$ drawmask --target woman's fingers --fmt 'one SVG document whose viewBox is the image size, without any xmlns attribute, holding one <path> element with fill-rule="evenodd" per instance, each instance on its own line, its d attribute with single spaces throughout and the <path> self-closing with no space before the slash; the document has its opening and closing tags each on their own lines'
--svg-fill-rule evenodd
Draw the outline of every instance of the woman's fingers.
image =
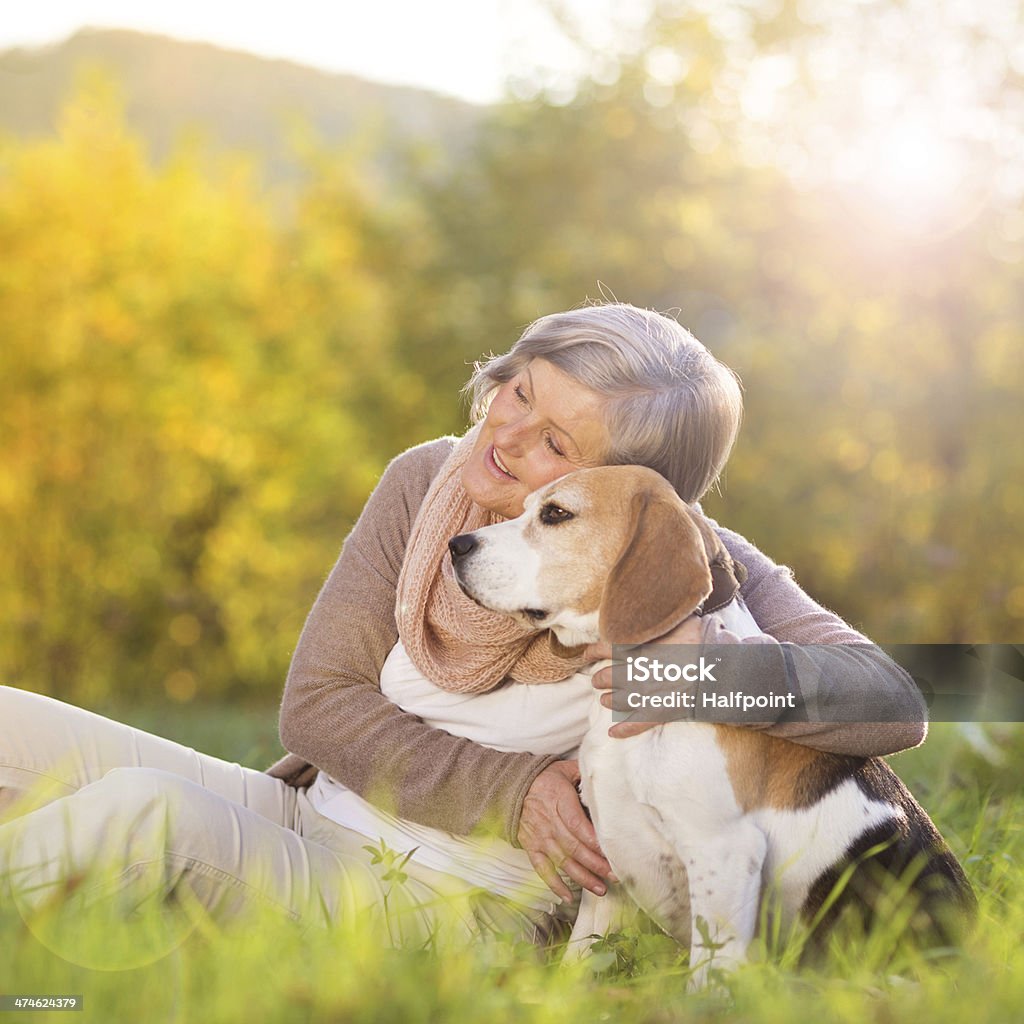
<svg viewBox="0 0 1024 1024">
<path fill-rule="evenodd" d="M 616 738 L 626 738 L 640 734 L 648 730 L 665 723 L 623 721 L 614 725 L 609 730 L 609 736 Z"/>
<path fill-rule="evenodd" d="M 583 657 L 586 662 L 591 663 L 612 658 L 612 645 L 603 641 L 599 641 L 589 645 L 584 650 Z"/>
<path fill-rule="evenodd" d="M 607 889 L 606 879 L 611 873 L 611 867 L 603 856 L 590 847 L 581 837 L 569 829 L 565 822 L 556 821 L 537 852 L 546 863 L 546 868 L 551 870 L 540 874 L 552 890 L 564 898 L 564 886 L 557 872 L 564 874 L 581 886 L 599 895 L 604 895 Z M 537 867 L 537 862 L 531 855 L 531 862 Z"/>
<path fill-rule="evenodd" d="M 542 853 L 534 851 L 528 851 L 529 858 L 535 870 L 556 896 L 564 902 L 572 902 L 572 894 L 570 890 L 558 874 L 550 859 Z"/>
<path fill-rule="evenodd" d="M 614 724 L 609 728 L 608 735 L 614 738 L 624 738 L 640 734 L 664 722 L 646 721 L 631 716 Z M 602 694 L 600 699 L 603 706 L 621 712 L 626 712 L 630 710 L 623 701 L 617 700 L 614 694 Z M 634 712 L 635 716 L 641 712 Z"/>
<path fill-rule="evenodd" d="M 570 858 L 562 861 L 561 870 L 580 886 L 602 897 L 607 891 L 607 884 L 601 877 L 585 868 L 579 861 Z M 606 870 L 610 874 L 610 866 Z"/>
<path fill-rule="evenodd" d="M 632 716 L 642 715 L 642 711 L 632 711 L 631 716 L 609 727 L 608 734 L 614 738 L 623 738 L 638 735 L 664 722 L 645 721 Z M 618 694 L 614 692 L 601 694 L 600 702 L 605 707 L 621 713 L 629 713 L 631 710 L 626 702 L 627 694 Z"/>
<path fill-rule="evenodd" d="M 606 887 L 601 880 L 611 874 L 611 867 L 601 851 L 594 829 L 573 790 L 573 799 L 559 808 L 562 826 L 555 838 L 565 858 L 561 866 L 573 879 L 592 891 L 602 895 Z"/>
<path fill-rule="evenodd" d="M 611 873 L 611 868 L 601 852 L 595 831 L 580 802 L 575 783 L 579 776 L 578 765 L 574 760 L 553 763 L 537 776 L 526 797 L 520 821 L 519 843 L 528 852 L 532 865 L 556 895 L 567 900 L 568 890 L 559 872 L 596 894 L 603 895 L 607 888 L 605 880 Z"/>
<path fill-rule="evenodd" d="M 594 673 L 591 680 L 594 688 L 607 690 L 613 687 L 613 675 L 612 666 L 609 665 Z"/>
</svg>

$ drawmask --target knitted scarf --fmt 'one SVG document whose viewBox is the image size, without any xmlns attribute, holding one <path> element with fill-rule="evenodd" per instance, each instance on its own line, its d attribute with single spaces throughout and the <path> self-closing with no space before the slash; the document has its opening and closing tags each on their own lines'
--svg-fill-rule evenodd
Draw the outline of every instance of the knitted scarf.
<svg viewBox="0 0 1024 1024">
<path fill-rule="evenodd" d="M 479 425 L 461 437 L 430 486 L 413 525 L 397 587 L 396 613 L 399 635 L 413 663 L 427 678 L 446 691 L 473 693 L 489 691 L 507 678 L 526 683 L 552 682 L 570 677 L 582 663 L 582 650 L 564 648 L 549 630 L 530 630 L 504 614 L 482 608 L 463 593 L 456 582 L 447 544 L 451 537 L 503 521 L 502 517 L 473 503 L 462 486 L 461 475 L 479 434 Z"/>
</svg>

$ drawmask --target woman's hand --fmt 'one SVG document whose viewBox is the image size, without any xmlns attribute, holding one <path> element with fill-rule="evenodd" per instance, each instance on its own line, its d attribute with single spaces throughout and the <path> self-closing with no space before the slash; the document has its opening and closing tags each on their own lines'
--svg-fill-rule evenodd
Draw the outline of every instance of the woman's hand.
<svg viewBox="0 0 1024 1024">
<path fill-rule="evenodd" d="M 612 877 L 611 867 L 601 852 L 595 831 L 581 804 L 576 787 L 580 774 L 577 760 L 563 760 L 551 764 L 536 777 L 525 798 L 518 831 L 518 843 L 525 849 L 535 870 L 557 896 L 567 902 L 572 901 L 572 893 L 559 874 L 559 869 L 583 887 L 598 895 L 604 895 L 607 889 L 604 879 Z"/>
<path fill-rule="evenodd" d="M 660 644 L 688 644 L 699 645 L 702 641 L 702 619 L 695 615 L 691 615 L 681 623 L 664 635 L 650 642 Z M 617 738 L 624 738 L 639 734 L 660 724 L 656 722 L 632 721 L 621 721 L 609 728 L 609 736 Z M 612 645 L 602 642 L 587 646 L 584 656 L 588 662 L 610 659 L 612 655 Z M 613 684 L 612 666 L 606 666 L 592 676 L 592 685 L 597 689 L 611 691 Z M 605 708 L 612 708 L 613 695 L 609 692 L 601 695 L 600 701 Z"/>
</svg>

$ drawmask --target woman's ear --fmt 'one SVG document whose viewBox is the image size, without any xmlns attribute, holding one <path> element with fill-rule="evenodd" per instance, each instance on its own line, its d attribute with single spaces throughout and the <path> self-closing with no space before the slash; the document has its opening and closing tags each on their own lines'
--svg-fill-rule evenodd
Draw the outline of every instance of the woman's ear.
<svg viewBox="0 0 1024 1024">
<path fill-rule="evenodd" d="M 631 505 L 631 525 L 625 545 L 605 584 L 599 618 L 600 637 L 608 643 L 639 644 L 661 636 L 694 611 L 713 589 L 703 535 L 682 501 L 642 491 L 634 495 Z"/>
</svg>

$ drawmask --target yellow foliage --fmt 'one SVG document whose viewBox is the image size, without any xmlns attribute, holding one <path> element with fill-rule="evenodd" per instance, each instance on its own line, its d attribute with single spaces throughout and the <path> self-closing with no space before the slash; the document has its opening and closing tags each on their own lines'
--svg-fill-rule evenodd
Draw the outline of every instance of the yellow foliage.
<svg viewBox="0 0 1024 1024">
<path fill-rule="evenodd" d="M 357 214 L 330 197 L 311 198 L 295 225 L 282 224 L 246 162 L 183 146 L 162 168 L 150 166 L 124 125 L 116 89 L 93 76 L 66 106 L 56 141 L 3 144 L 0 168 L 0 335 L 4 340 L 0 419 L 5 451 L 0 476 L 0 609 L 4 681 L 81 699 L 150 688 L 161 677 L 174 699 L 233 686 L 279 686 L 306 607 L 381 464 L 381 450 L 394 443 L 385 428 L 377 438 L 362 421 L 358 406 L 383 397 L 377 385 L 392 357 L 386 283 L 360 261 Z"/>
</svg>

